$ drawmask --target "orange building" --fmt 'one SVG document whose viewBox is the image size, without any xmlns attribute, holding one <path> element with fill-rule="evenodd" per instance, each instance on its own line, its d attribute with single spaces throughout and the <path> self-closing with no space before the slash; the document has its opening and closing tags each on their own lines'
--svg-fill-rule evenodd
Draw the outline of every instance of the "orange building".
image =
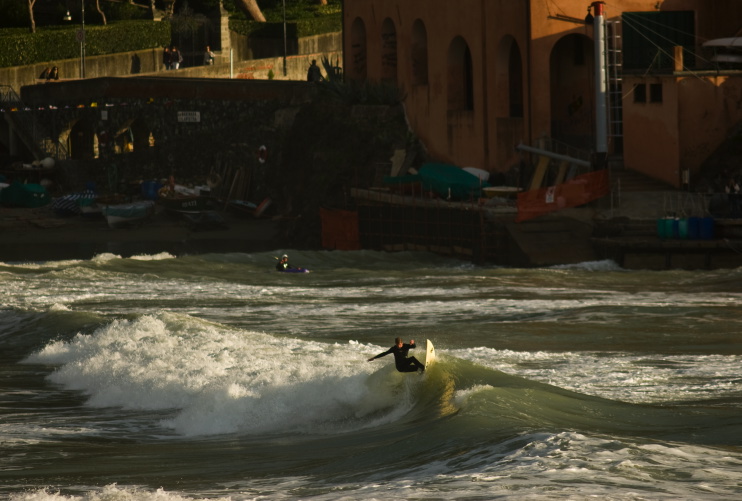
<svg viewBox="0 0 742 501">
<path fill-rule="evenodd" d="M 517 144 L 535 145 L 545 137 L 594 153 L 596 146 L 596 61 L 595 26 L 585 22 L 587 13 L 594 14 L 599 3 L 605 19 L 605 63 L 608 154 L 633 169 L 677 187 L 697 174 L 702 164 L 742 119 L 742 71 L 723 69 L 704 42 L 738 35 L 742 26 L 742 2 L 735 0 L 615 0 L 608 2 L 557 0 L 354 0 L 344 5 L 344 66 L 346 79 L 393 83 L 401 88 L 410 125 L 436 159 L 462 166 L 471 166 L 502 173 L 520 161 Z"/>
</svg>

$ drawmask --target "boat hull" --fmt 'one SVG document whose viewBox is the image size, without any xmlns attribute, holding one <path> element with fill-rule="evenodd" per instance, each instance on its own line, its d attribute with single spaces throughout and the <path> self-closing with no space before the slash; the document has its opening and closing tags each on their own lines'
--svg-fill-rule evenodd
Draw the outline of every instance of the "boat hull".
<svg viewBox="0 0 742 501">
<path fill-rule="evenodd" d="M 114 228 L 138 225 L 151 216 L 154 212 L 154 202 L 148 200 L 130 203 L 104 206 L 101 211 L 106 218 L 109 227 Z"/>
<path fill-rule="evenodd" d="M 157 203 L 168 212 L 180 214 L 196 214 L 205 211 L 215 210 L 216 206 L 216 202 L 214 198 L 197 195 L 192 196 L 185 196 L 163 197 L 158 198 Z"/>
</svg>

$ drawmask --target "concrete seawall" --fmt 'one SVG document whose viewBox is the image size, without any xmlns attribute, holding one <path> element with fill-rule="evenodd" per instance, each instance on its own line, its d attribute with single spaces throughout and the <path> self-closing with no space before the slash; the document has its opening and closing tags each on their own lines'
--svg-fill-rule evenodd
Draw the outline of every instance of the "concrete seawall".
<svg viewBox="0 0 742 501">
<path fill-rule="evenodd" d="M 306 80 L 307 69 L 312 59 L 320 61 L 324 57 L 339 63 L 342 59 L 342 42 L 340 33 L 332 33 L 299 39 L 296 53 L 286 55 L 284 72 L 283 47 L 274 47 L 272 53 L 276 55 L 259 59 L 247 59 L 252 54 L 246 37 L 232 34 L 232 45 L 236 48 L 217 53 L 216 64 L 208 66 L 193 66 L 165 72 L 162 63 L 162 48 L 157 48 L 98 56 L 85 57 L 86 78 L 96 78 L 110 76 L 141 76 L 159 73 L 166 73 L 168 77 L 207 78 L 267 79 L 284 80 Z M 75 58 L 16 67 L 0 68 L 0 84 L 12 87 L 16 93 L 20 95 L 21 87 L 41 83 L 38 77 L 47 66 L 58 66 L 61 80 L 80 79 L 80 58 Z"/>
</svg>

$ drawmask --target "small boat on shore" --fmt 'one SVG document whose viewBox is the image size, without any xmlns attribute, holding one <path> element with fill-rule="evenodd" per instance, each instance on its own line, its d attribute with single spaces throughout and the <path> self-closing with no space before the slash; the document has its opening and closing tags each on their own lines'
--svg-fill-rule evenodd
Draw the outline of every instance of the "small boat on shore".
<svg viewBox="0 0 742 501">
<path fill-rule="evenodd" d="M 227 203 L 227 208 L 232 212 L 239 215 L 251 216 L 259 218 L 271 204 L 271 200 L 268 196 L 258 205 L 248 201 L 238 200 L 229 200 Z"/>
<path fill-rule="evenodd" d="M 196 231 L 217 230 L 229 228 L 223 216 L 219 212 L 211 210 L 203 210 L 205 211 L 191 212 L 183 212 L 181 215 L 186 222 L 190 229 Z"/>
<path fill-rule="evenodd" d="M 179 214 L 197 214 L 204 211 L 213 211 L 216 207 L 216 201 L 214 198 L 200 195 L 183 195 L 176 194 L 157 198 L 157 203 L 165 210 L 170 213 Z"/>
<path fill-rule="evenodd" d="M 143 200 L 129 203 L 103 206 L 101 212 L 106 217 L 109 227 L 116 228 L 141 225 L 143 221 L 150 217 L 154 212 L 154 202 L 150 200 Z"/>
</svg>

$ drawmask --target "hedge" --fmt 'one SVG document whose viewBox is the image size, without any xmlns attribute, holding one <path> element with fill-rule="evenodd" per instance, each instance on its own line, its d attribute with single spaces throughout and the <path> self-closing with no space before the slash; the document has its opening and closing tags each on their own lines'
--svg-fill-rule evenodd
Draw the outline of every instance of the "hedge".
<svg viewBox="0 0 742 501">
<path fill-rule="evenodd" d="M 287 36 L 292 37 L 304 37 L 322 34 L 342 31 L 342 15 L 339 13 L 335 14 L 289 21 L 287 21 Z M 254 36 L 264 38 L 283 38 L 283 22 L 267 22 L 263 23 L 250 20 L 229 19 L 229 29 L 244 36 Z"/>
<path fill-rule="evenodd" d="M 22 66 L 46 62 L 52 60 L 72 59 L 80 56 L 80 44 L 77 40 L 76 34 L 80 27 L 38 27 L 36 33 L 24 32 L 16 30 L 0 30 L 0 44 L 4 49 L 0 54 L 0 67 Z M 135 21 L 118 21 L 103 25 L 92 25 L 85 28 L 86 44 L 86 55 L 92 56 L 162 47 L 171 44 L 171 23 L 146 20 Z"/>
</svg>

